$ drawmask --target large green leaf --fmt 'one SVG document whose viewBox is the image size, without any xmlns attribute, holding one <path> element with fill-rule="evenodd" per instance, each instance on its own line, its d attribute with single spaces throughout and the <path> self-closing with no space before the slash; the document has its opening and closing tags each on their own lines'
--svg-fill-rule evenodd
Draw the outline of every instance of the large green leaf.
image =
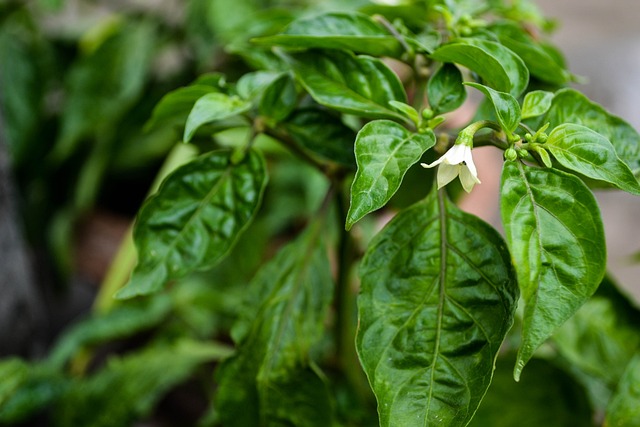
<svg viewBox="0 0 640 427">
<path fill-rule="evenodd" d="M 511 95 L 504 92 L 500 92 L 483 85 L 475 83 L 464 83 L 467 85 L 479 90 L 484 93 L 493 106 L 496 114 L 496 117 L 502 129 L 508 134 L 510 134 L 515 131 L 519 124 L 521 116 L 521 110 L 518 101 Z"/>
<path fill-rule="evenodd" d="M 461 211 L 441 193 L 434 193 L 425 200 L 401 212 L 377 236 L 367 250 L 361 266 L 362 289 L 358 301 L 360 321 L 356 342 L 359 356 L 377 398 L 381 426 L 409 426 L 420 425 L 465 426 L 473 416 L 491 381 L 496 356 L 502 342 L 512 323 L 518 297 L 516 281 L 506 246 L 497 232 L 479 219 Z"/>
<path fill-rule="evenodd" d="M 616 392 L 612 397 L 607 408 L 606 421 L 606 426 L 611 427 L 636 427 L 640 425 L 640 356 L 639 353 L 629 363 L 619 384 Z"/>
<path fill-rule="evenodd" d="M 128 284 L 115 295 L 119 298 L 128 298 L 157 291 L 169 280 L 181 277 L 190 272 L 212 267 L 225 255 L 240 234 L 250 222 L 258 208 L 267 179 L 264 161 L 259 153 L 251 150 L 242 161 L 236 164 L 231 161 L 232 151 L 215 151 L 202 156 L 178 169 L 164 181 L 157 194 L 147 201 L 139 213 L 134 230 L 134 240 L 138 251 L 139 261 Z"/>
<path fill-rule="evenodd" d="M 529 35 L 523 27 L 515 24 L 507 23 L 501 23 L 490 27 L 489 30 L 499 39 L 500 43 L 516 53 L 524 62 L 532 75 L 541 81 L 557 85 L 562 85 L 568 82 L 571 76 L 569 72 L 564 69 L 563 64 L 560 63 Z"/>
<path fill-rule="evenodd" d="M 635 129 L 622 119 L 608 112 L 601 106 L 591 101 L 581 93 L 573 89 L 563 89 L 556 93 L 544 122 L 549 122 L 552 129 L 564 123 L 572 123 L 585 126 L 605 136 L 613 145 L 619 158 L 625 162 L 636 176 L 640 173 L 640 135 Z"/>
<path fill-rule="evenodd" d="M 464 80 L 459 69 L 453 64 L 443 64 L 433 75 L 429 80 L 427 86 L 427 93 L 429 104 L 436 115 L 454 110 L 460 106 L 466 98 L 466 89 L 462 84 Z"/>
<path fill-rule="evenodd" d="M 226 426 L 293 425 L 300 426 L 332 426 L 332 413 L 325 387 L 317 375 L 309 369 L 309 353 L 321 337 L 323 326 L 331 299 L 333 286 L 325 246 L 319 241 L 323 225 L 317 220 L 294 242 L 279 251 L 275 258 L 263 266 L 252 282 L 248 290 L 243 314 L 232 332 L 233 338 L 239 345 L 236 355 L 221 365 L 218 372 L 219 385 L 216 400 L 222 422 Z"/>
<path fill-rule="evenodd" d="M 396 74 L 379 59 L 365 56 L 355 56 L 346 52 L 337 51 L 311 51 L 290 56 L 288 58 L 297 78 L 309 93 L 318 103 L 342 112 L 370 118 L 386 118 L 400 120 L 407 120 L 404 116 L 390 107 L 388 102 L 393 101 L 407 102 L 406 94 L 402 85 Z"/>
<path fill-rule="evenodd" d="M 554 345 L 563 357 L 567 359 L 572 366 L 579 369 L 587 374 L 602 379 L 606 385 L 613 389 L 622 376 L 625 368 L 636 352 L 640 351 L 640 311 L 631 304 L 609 279 L 605 278 L 594 295 L 561 327 L 554 334 L 553 339 Z"/>
<path fill-rule="evenodd" d="M 244 112 L 251 108 L 251 103 L 243 100 L 235 96 L 231 96 L 221 93 L 210 93 L 203 96 L 196 101 L 191 110 L 187 119 L 184 132 L 183 141 L 189 142 L 199 127 L 207 123 L 224 119 L 235 116 Z"/>
<path fill-rule="evenodd" d="M 487 85 L 499 91 L 509 93 L 514 96 L 518 96 L 526 89 L 529 79 L 529 72 L 523 61 L 513 52 L 499 43 L 478 39 L 458 39 L 450 43 L 441 46 L 431 55 L 433 59 L 444 62 L 456 63 L 465 66 L 483 78 Z"/>
<path fill-rule="evenodd" d="M 323 109 L 313 108 L 297 109 L 282 125 L 297 143 L 317 154 L 328 159 L 350 167 L 355 168 L 354 143 L 357 134 L 342 122 L 339 116 Z"/>
<path fill-rule="evenodd" d="M 575 313 L 578 309 L 596 290 L 604 275 L 606 260 L 606 253 L 603 227 L 597 203 L 592 193 L 580 179 L 572 175 L 553 169 L 540 169 L 527 166 L 517 162 L 506 162 L 502 173 L 501 205 L 502 220 L 525 304 L 522 338 L 514 374 L 517 379 L 526 363 L 541 344 L 561 325 Z"/>
<path fill-rule="evenodd" d="M 377 56 L 386 56 L 397 57 L 402 54 L 403 48 L 400 42 L 381 25 L 368 16 L 360 13 L 352 12 L 332 12 L 310 17 L 300 18 L 289 24 L 281 34 L 253 40 L 259 43 L 296 48 L 342 49 Z"/>
<path fill-rule="evenodd" d="M 163 347 L 150 347 L 141 352 L 120 358 L 111 358 L 105 367 L 94 375 L 83 379 L 76 379 L 61 397 L 56 405 L 54 424 L 59 427 L 85 426 L 90 427 L 118 427 L 132 425 L 137 420 L 149 414 L 161 397 L 171 388 L 187 379 L 197 367 L 205 363 L 226 358 L 233 352 L 230 348 L 214 343 L 202 343 L 190 341 L 181 341 L 174 345 Z"/>
<path fill-rule="evenodd" d="M 619 159 L 613 146 L 604 136 L 584 126 L 573 124 L 563 124 L 553 129 L 549 136 L 545 146 L 563 166 L 590 178 L 607 182 L 623 190 L 636 195 L 640 195 L 640 185 L 626 163 Z"/>
<path fill-rule="evenodd" d="M 520 382 L 514 382 L 512 374 L 513 358 L 500 356 L 492 383 L 469 427 L 589 427 L 593 425 L 591 408 L 585 390 L 565 371 L 542 359 L 532 359 Z"/>
<path fill-rule="evenodd" d="M 351 187 L 351 202 L 346 221 L 347 230 L 351 228 L 353 224 L 369 213 L 385 205 L 398 189 L 407 170 L 421 158 L 424 152 L 435 145 L 435 135 L 430 129 L 425 133 L 413 133 L 397 123 L 386 120 L 377 120 L 369 123 L 362 128 L 357 136 L 355 144 L 355 152 L 358 169 Z"/>
</svg>

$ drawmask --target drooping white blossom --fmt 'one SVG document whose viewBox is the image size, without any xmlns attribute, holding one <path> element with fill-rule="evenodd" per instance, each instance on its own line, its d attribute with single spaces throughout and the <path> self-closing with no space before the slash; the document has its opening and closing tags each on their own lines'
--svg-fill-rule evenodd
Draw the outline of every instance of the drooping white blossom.
<svg viewBox="0 0 640 427">
<path fill-rule="evenodd" d="M 437 186 L 439 190 L 459 176 L 462 186 L 466 192 L 470 192 L 473 188 L 475 184 L 481 183 L 477 176 L 477 171 L 472 156 L 471 147 L 465 144 L 456 144 L 447 151 L 444 155 L 434 162 L 430 164 L 421 163 L 421 167 L 430 168 L 440 165 L 437 174 Z"/>
</svg>

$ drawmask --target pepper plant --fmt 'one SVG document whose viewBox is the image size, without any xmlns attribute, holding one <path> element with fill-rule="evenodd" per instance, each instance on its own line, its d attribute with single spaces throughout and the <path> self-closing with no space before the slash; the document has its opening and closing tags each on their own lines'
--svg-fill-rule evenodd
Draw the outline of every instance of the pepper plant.
<svg viewBox="0 0 640 427">
<path fill-rule="evenodd" d="M 432 0 L 396 5 L 369 5 L 353 11 L 305 13 L 277 25 L 263 25 L 230 48 L 249 68 L 241 76 L 205 75 L 192 84 L 169 93 L 157 105 L 148 125 L 181 119 L 184 142 L 197 148 L 199 155 L 170 174 L 139 211 L 132 235 L 139 259 L 127 283 L 114 295 L 121 305 L 131 298 L 144 300 L 180 287 L 192 273 L 215 269 L 252 247 L 264 261 L 247 284 L 241 283 L 243 298 L 229 333 L 235 347 L 216 368 L 212 422 L 227 426 L 301 426 L 368 425 L 376 421 L 382 426 L 551 425 L 640 425 L 634 379 L 640 375 L 637 311 L 606 277 L 606 246 L 600 211 L 591 188 L 614 188 L 640 196 L 640 136 L 631 126 L 568 85 L 576 79 L 567 69 L 560 53 L 543 37 L 550 24 L 528 2 Z M 270 212 L 262 201 L 279 200 L 281 210 L 300 209 L 276 194 L 281 188 L 270 188 L 269 175 L 277 175 L 285 163 L 299 166 L 298 184 L 324 195 L 310 198 L 303 219 L 275 233 L 265 232 Z M 479 174 L 501 174 L 500 203 L 503 233 L 456 206 L 458 198 L 482 185 Z M 473 159 L 475 148 L 488 145 L 503 152 L 503 170 L 484 171 Z M 537 389 L 553 402 L 543 407 L 501 406 L 511 394 L 527 395 Z M 460 128 L 448 125 L 461 109 L 474 104 L 472 99 L 483 99 L 472 121 Z M 613 331 L 628 330 L 627 339 L 598 323 L 590 312 L 606 311 Z M 211 275 L 210 286 L 224 286 L 225 275 Z M 367 411 L 374 395 L 378 420 Z M 534 385 L 542 371 L 550 379 Z M 569 392 L 573 403 L 561 403 Z M 518 388 L 520 378 L 530 386 Z"/>
</svg>

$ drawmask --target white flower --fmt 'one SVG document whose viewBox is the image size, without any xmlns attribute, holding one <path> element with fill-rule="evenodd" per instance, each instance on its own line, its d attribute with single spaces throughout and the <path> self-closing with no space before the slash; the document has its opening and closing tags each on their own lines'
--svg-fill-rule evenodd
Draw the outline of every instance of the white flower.
<svg viewBox="0 0 640 427">
<path fill-rule="evenodd" d="M 437 174 L 437 186 L 439 190 L 458 176 L 465 191 L 470 192 L 473 188 L 475 184 L 481 183 L 477 176 L 477 171 L 472 158 L 471 147 L 465 144 L 456 144 L 447 151 L 444 155 L 434 162 L 430 164 L 421 163 L 421 167 L 430 168 L 440 165 Z"/>
</svg>

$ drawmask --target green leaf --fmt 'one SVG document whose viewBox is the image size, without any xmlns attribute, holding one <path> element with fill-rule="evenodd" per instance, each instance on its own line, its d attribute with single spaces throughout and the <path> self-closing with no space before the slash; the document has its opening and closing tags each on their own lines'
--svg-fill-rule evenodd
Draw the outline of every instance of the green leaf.
<svg viewBox="0 0 640 427">
<path fill-rule="evenodd" d="M 437 115 L 455 110 L 462 105 L 466 98 L 466 91 L 463 85 L 463 79 L 460 70 L 453 64 L 445 63 L 437 70 L 429 80 L 427 86 L 427 94 L 429 103 L 435 114 Z"/>
<path fill-rule="evenodd" d="M 31 364 L 16 358 L 11 358 L 0 361 L 0 425 L 14 425 L 32 418 L 57 400 L 66 389 L 69 382 L 61 372 L 44 363 Z"/>
<path fill-rule="evenodd" d="M 122 25 L 115 35 L 106 40 L 93 52 L 77 61 L 66 75 L 65 82 L 67 96 L 65 101 L 60 131 L 52 155 L 53 161 L 61 162 L 74 153 L 78 145 L 82 140 L 102 135 L 105 129 L 112 129 L 125 114 L 142 93 L 154 50 L 156 37 L 156 28 L 149 22 L 137 21 Z"/>
<path fill-rule="evenodd" d="M 620 382 L 616 392 L 612 397 L 607 408 L 605 425 L 611 427 L 635 427 L 640 425 L 640 354 L 637 354 L 628 365 Z"/>
<path fill-rule="evenodd" d="M 563 64 L 560 63 L 529 35 L 523 27 L 515 24 L 507 23 L 502 23 L 488 27 L 488 30 L 498 37 L 500 43 L 518 55 L 523 61 L 532 75 L 541 81 L 557 85 L 562 85 L 568 82 L 571 76 L 569 72 L 564 69 Z"/>
<path fill-rule="evenodd" d="M 347 231 L 359 220 L 369 213 L 385 205 L 398 189 L 407 170 L 421 158 L 423 153 L 435 145 L 435 136 L 430 129 L 425 133 L 413 133 L 397 123 L 386 120 L 377 120 L 369 123 L 362 128 L 356 137 L 355 148 L 355 154 L 358 167 L 357 172 L 351 187 L 351 201 L 346 221 Z"/>
<path fill-rule="evenodd" d="M 532 359 L 520 382 L 514 382 L 512 375 L 513 357 L 504 358 L 501 356 L 498 360 L 492 383 L 475 416 L 469 425 L 471 427 L 564 427 L 573 426 L 588 427 L 593 425 L 591 407 L 585 391 L 567 372 L 542 359 Z"/>
<path fill-rule="evenodd" d="M 231 163 L 232 151 L 216 151 L 204 155 L 179 168 L 166 179 L 156 194 L 145 203 L 138 215 L 134 231 L 134 241 L 138 252 L 139 260 L 127 285 L 116 294 L 117 298 L 124 299 L 157 291 L 169 280 L 181 277 L 192 271 L 210 268 L 227 253 L 238 237 L 251 221 L 259 205 L 267 179 L 264 160 L 259 153 L 250 150 L 241 163 Z"/>
<path fill-rule="evenodd" d="M 145 130 L 149 131 L 160 126 L 167 126 L 167 123 L 177 126 L 183 126 L 186 121 L 189 114 L 197 100 L 210 93 L 219 92 L 216 88 L 204 85 L 194 85 L 177 89 L 169 93 L 162 98 L 155 107 L 149 120 L 145 125 Z"/>
<path fill-rule="evenodd" d="M 521 112 L 519 103 L 512 95 L 494 90 L 486 86 L 475 83 L 464 83 L 467 85 L 476 88 L 485 94 L 492 104 L 496 113 L 496 117 L 502 129 L 509 135 L 513 133 L 517 128 L 521 117 Z"/>
<path fill-rule="evenodd" d="M 549 110 L 554 94 L 550 92 L 539 90 L 528 92 L 525 96 L 522 107 L 522 119 L 525 119 L 539 116 L 545 113 Z"/>
<path fill-rule="evenodd" d="M 282 34 L 252 40 L 261 44 L 274 45 L 295 48 L 342 49 L 377 56 L 399 57 L 404 51 L 400 42 L 381 25 L 366 15 L 354 12 L 332 12 L 310 17 L 301 18 L 294 21 L 286 27 Z"/>
<path fill-rule="evenodd" d="M 352 114 L 369 118 L 386 118 L 404 121 L 408 120 L 389 106 L 389 101 L 407 102 L 405 91 L 398 77 L 391 69 L 378 59 L 365 56 L 355 56 L 346 52 L 338 51 L 311 51 L 287 57 L 296 77 L 309 93 L 318 103 L 341 112 Z"/>
<path fill-rule="evenodd" d="M 309 370 L 309 353 L 322 337 L 323 325 L 327 315 L 333 288 L 326 250 L 320 239 L 323 229 L 321 221 L 316 221 L 294 242 L 279 251 L 275 258 L 263 266 L 249 286 L 242 317 L 232 331 L 232 336 L 238 344 L 236 355 L 223 363 L 217 373 L 219 387 L 216 397 L 222 423 L 226 426 L 288 425 L 305 426 L 332 426 L 332 413 L 326 389 L 317 375 Z"/>
<path fill-rule="evenodd" d="M 420 113 L 412 106 L 402 102 L 396 101 L 390 101 L 390 105 L 395 109 L 403 114 L 413 122 L 417 126 L 419 125 L 421 120 Z"/>
<path fill-rule="evenodd" d="M 258 101 L 264 92 L 266 88 L 283 75 L 281 72 L 273 71 L 256 71 L 254 72 L 246 73 L 239 79 L 236 85 L 236 90 L 239 96 L 248 101 Z"/>
<path fill-rule="evenodd" d="M 127 303 L 116 307 L 106 314 L 93 317 L 76 324 L 58 340 L 48 359 L 48 363 L 59 369 L 63 369 L 65 364 L 82 346 L 93 345 L 130 336 L 155 326 L 169 314 L 172 304 L 168 297 L 163 294 L 149 300 L 138 302 Z"/>
<path fill-rule="evenodd" d="M 523 368 L 534 352 L 554 331 L 575 313 L 578 309 L 596 290 L 604 275 L 606 260 L 604 233 L 598 206 L 592 193 L 581 180 L 574 176 L 554 169 L 541 169 L 529 167 L 518 162 L 506 162 L 502 173 L 501 206 L 502 220 L 525 304 L 521 346 L 519 350 L 514 375 L 517 380 Z"/>
<path fill-rule="evenodd" d="M 529 72 L 523 61 L 512 51 L 498 43 L 484 40 L 471 39 L 459 39 L 455 41 L 441 46 L 431 55 L 433 59 L 444 62 L 463 65 L 479 75 L 492 88 L 502 92 L 506 92 L 516 97 L 520 95 L 526 88 L 529 80 Z"/>
<path fill-rule="evenodd" d="M 191 110 L 187 119 L 183 139 L 184 142 L 189 142 L 199 127 L 203 125 L 214 121 L 221 120 L 243 113 L 251 108 L 251 103 L 234 96 L 230 96 L 220 93 L 209 93 L 198 99 Z"/>
<path fill-rule="evenodd" d="M 590 375 L 601 379 L 613 389 L 622 376 L 625 368 L 636 352 L 640 351 L 640 311 L 632 305 L 630 301 L 616 289 L 615 285 L 609 278 L 605 278 L 594 295 L 561 327 L 557 330 L 553 337 L 554 345 L 560 353 L 571 365 Z"/>
<path fill-rule="evenodd" d="M 287 74 L 283 74 L 270 84 L 265 90 L 261 98 L 259 105 L 259 113 L 263 116 L 267 117 L 277 122 L 284 120 L 295 108 L 298 100 L 298 96 L 295 81 L 291 75 Z"/>
<path fill-rule="evenodd" d="M 296 142 L 312 152 L 325 158 L 350 167 L 355 168 L 354 144 L 356 133 L 342 122 L 340 118 L 328 111 L 315 108 L 303 108 L 295 111 L 282 125 L 289 133 Z"/>
<path fill-rule="evenodd" d="M 174 345 L 163 347 L 150 347 L 141 352 L 121 358 L 113 357 L 109 359 L 106 367 L 90 377 L 82 379 L 77 379 L 56 405 L 55 418 L 55 425 L 62 427 L 73 426 L 102 427 L 117 427 L 133 425 L 136 420 L 148 415 L 163 395 L 176 385 L 184 381 L 202 364 L 227 357 L 232 353 L 228 347 L 212 343 L 205 344 L 191 341 L 182 341 Z M 96 404 L 101 409 L 96 411 Z"/>
<path fill-rule="evenodd" d="M 360 269 L 362 288 L 358 301 L 359 327 L 356 342 L 359 356 L 377 399 L 381 426 L 411 426 L 418 425 L 465 426 L 473 416 L 491 381 L 495 358 L 505 336 L 512 324 L 518 296 L 515 276 L 505 244 L 497 232 L 479 219 L 458 209 L 439 192 L 398 214 L 376 237 L 367 250 Z"/>
<path fill-rule="evenodd" d="M 565 124 L 557 127 L 550 133 L 545 146 L 563 166 L 590 178 L 607 182 L 623 190 L 635 195 L 640 195 L 640 185 L 627 165 L 619 159 L 612 144 L 602 135 L 584 126 L 573 124 Z"/>
<path fill-rule="evenodd" d="M 572 123 L 585 126 L 605 136 L 613 145 L 619 158 L 626 163 L 637 177 L 640 172 L 640 135 L 635 129 L 622 119 L 609 113 L 601 106 L 591 101 L 578 91 L 571 89 L 563 89 L 556 93 L 544 122 L 549 122 L 552 129 L 564 123 Z"/>
</svg>

